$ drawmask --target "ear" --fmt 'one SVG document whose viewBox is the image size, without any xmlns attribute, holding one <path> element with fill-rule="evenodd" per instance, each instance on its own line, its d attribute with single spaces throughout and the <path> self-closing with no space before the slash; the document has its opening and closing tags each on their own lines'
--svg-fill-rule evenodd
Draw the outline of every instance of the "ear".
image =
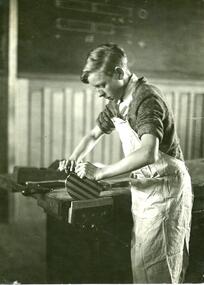
<svg viewBox="0 0 204 285">
<path fill-rule="evenodd" d="M 118 66 L 116 66 L 115 69 L 115 73 L 114 73 L 116 77 L 116 79 L 121 80 L 122 80 L 124 76 L 124 72 L 122 68 Z"/>
</svg>

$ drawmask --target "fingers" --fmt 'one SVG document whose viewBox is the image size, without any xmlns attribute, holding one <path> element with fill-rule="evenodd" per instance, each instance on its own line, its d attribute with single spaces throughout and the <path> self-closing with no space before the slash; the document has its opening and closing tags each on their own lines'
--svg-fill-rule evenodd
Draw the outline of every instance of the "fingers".
<svg viewBox="0 0 204 285">
<path fill-rule="evenodd" d="M 66 160 L 63 160 L 59 161 L 59 163 L 58 170 L 61 171 L 65 170 L 65 166 Z"/>
<path fill-rule="evenodd" d="M 61 171 L 66 171 L 64 172 L 68 173 L 75 170 L 75 168 L 76 162 L 73 160 L 63 160 L 59 162 L 59 165 L 58 170 Z"/>
<path fill-rule="evenodd" d="M 91 179 L 95 179 L 95 174 L 97 167 L 96 167 L 92 164 L 88 162 L 84 162 L 86 163 L 78 163 L 75 168 L 75 171 L 77 175 L 81 178 L 87 177 L 87 178 Z"/>
<path fill-rule="evenodd" d="M 64 171 L 67 173 L 74 172 L 81 178 L 87 177 L 88 178 L 93 180 L 94 178 L 95 180 L 95 176 L 97 168 L 96 166 L 88 162 L 82 163 L 84 162 L 80 162 L 76 164 L 76 161 L 72 160 L 63 160 L 59 162 L 59 166 L 58 169 L 60 171 Z"/>
<path fill-rule="evenodd" d="M 87 167 L 87 163 L 78 163 L 76 166 L 75 171 L 77 175 L 81 178 L 84 178 L 86 175 L 88 171 Z"/>
<path fill-rule="evenodd" d="M 73 160 L 67 160 L 65 164 L 65 172 L 67 173 L 76 171 L 75 170 L 76 162 Z"/>
</svg>

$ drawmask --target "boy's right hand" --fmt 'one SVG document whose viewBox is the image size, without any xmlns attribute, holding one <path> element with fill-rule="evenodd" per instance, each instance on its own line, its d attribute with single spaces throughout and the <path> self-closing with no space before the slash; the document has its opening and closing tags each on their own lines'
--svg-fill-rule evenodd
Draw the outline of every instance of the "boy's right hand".
<svg viewBox="0 0 204 285">
<path fill-rule="evenodd" d="M 69 172 L 75 171 L 76 162 L 75 160 L 67 159 L 69 160 L 63 159 L 65 160 L 61 160 L 59 163 L 59 165 L 58 170 L 61 171 L 65 171 L 67 173 L 71 173 Z"/>
</svg>

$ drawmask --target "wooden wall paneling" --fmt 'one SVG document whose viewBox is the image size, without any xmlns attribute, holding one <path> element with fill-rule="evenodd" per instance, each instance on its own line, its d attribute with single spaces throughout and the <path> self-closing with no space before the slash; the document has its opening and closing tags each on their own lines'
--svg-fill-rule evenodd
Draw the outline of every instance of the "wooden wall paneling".
<svg viewBox="0 0 204 285">
<path fill-rule="evenodd" d="M 14 0 L 9 2 L 9 23 L 8 28 L 9 26 L 8 37 L 8 158 L 9 172 L 12 172 L 13 168 L 15 164 L 15 141 L 14 143 L 15 137 L 15 100 L 17 89 L 17 50 L 18 28 L 18 0 Z"/>
<path fill-rule="evenodd" d="M 18 79 L 17 92 L 15 98 L 15 141 L 13 142 L 13 146 L 15 150 L 15 165 L 24 166 L 29 165 L 30 160 L 29 160 L 31 152 L 30 145 L 29 137 L 30 131 L 30 100 L 29 96 L 30 90 L 29 81 L 26 79 Z M 12 203 L 12 222 L 21 222 L 26 219 L 30 216 L 30 209 L 32 212 L 32 208 L 29 201 L 24 197 L 18 193 L 15 193 L 11 195 L 10 199 Z"/>
<path fill-rule="evenodd" d="M 64 87 L 62 91 L 63 93 L 63 98 L 62 115 L 62 151 L 60 159 L 61 159 L 65 158 L 66 152 L 66 115 L 67 117 L 66 110 L 66 96 L 65 89 Z"/>
<path fill-rule="evenodd" d="M 40 131 L 41 129 L 40 142 L 40 150 L 39 148 L 40 154 L 40 166 L 42 167 L 44 163 L 44 141 L 45 131 L 44 114 L 45 107 L 44 104 L 45 106 L 44 90 L 42 86 L 41 88 L 41 93 L 40 97 L 41 105 L 40 115 L 41 121 L 41 127 Z"/>
<path fill-rule="evenodd" d="M 87 134 L 91 129 L 93 125 L 93 119 L 94 121 L 93 115 L 93 111 L 92 109 L 94 105 L 93 106 L 94 95 L 93 90 L 91 88 L 87 88 L 85 89 L 86 97 L 86 110 L 85 107 L 83 111 L 86 123 L 85 125 L 84 123 L 85 129 L 84 134 Z M 88 154 L 85 160 L 87 160 L 91 162 L 93 162 L 93 152 Z M 94 149 L 93 151 L 95 151 Z"/>
<path fill-rule="evenodd" d="M 103 152 L 104 162 L 105 164 L 109 164 L 111 160 L 110 153 L 110 144 L 111 142 L 110 143 L 111 136 L 110 138 L 111 134 L 107 135 L 108 134 L 105 134 L 104 139 L 104 154 Z"/>
<path fill-rule="evenodd" d="M 63 115 L 64 117 L 63 109 L 64 111 L 63 107 L 64 101 L 63 90 L 54 90 L 53 93 L 53 121 L 52 119 L 53 126 L 52 139 L 51 137 L 53 149 L 52 154 L 52 160 L 59 159 L 61 159 L 63 155 Z"/>
<path fill-rule="evenodd" d="M 173 106 L 173 112 L 175 120 L 175 124 L 178 132 L 178 136 L 180 131 L 178 128 L 178 123 L 180 119 L 180 114 L 181 116 L 180 112 L 179 99 L 179 92 L 178 94 L 177 90 L 173 92 L 174 96 L 174 102 L 172 108 Z"/>
<path fill-rule="evenodd" d="M 102 149 L 102 163 L 107 164 L 109 163 L 109 159 L 110 159 L 109 155 L 109 151 L 107 150 L 109 150 L 110 136 L 110 135 L 105 134 L 102 139 L 101 141 Z M 108 103 L 106 102 L 108 101 L 104 100 L 103 101 L 102 107 L 103 106 L 102 110 L 104 109 L 106 104 Z"/>
<path fill-rule="evenodd" d="M 95 114 L 93 124 L 96 125 L 96 120 L 100 113 L 101 112 L 103 111 L 104 107 L 105 104 L 107 103 L 104 98 L 99 98 L 97 93 L 94 89 L 92 96 L 95 100 L 95 107 L 94 105 L 95 110 Z M 102 136 L 102 137 L 96 146 L 93 153 L 94 153 L 93 162 L 104 163 L 103 153 L 104 141 L 104 136 Z"/>
<path fill-rule="evenodd" d="M 87 107 L 88 109 L 87 102 L 87 96 L 90 96 L 91 96 L 91 94 L 89 95 L 88 92 L 89 90 L 89 93 L 92 93 L 91 90 L 90 90 L 87 88 L 82 90 L 83 94 L 82 98 L 83 100 L 82 108 L 81 111 L 83 115 L 83 119 L 82 123 L 83 125 L 82 130 L 82 134 L 83 138 L 87 133 L 86 131 L 87 119 L 87 114 L 88 110 Z"/>
<path fill-rule="evenodd" d="M 53 129 L 52 122 L 52 118 L 53 114 L 52 105 L 53 107 L 52 100 L 53 98 L 51 89 L 49 87 L 45 87 L 43 88 L 44 106 L 44 118 L 42 118 L 44 123 L 44 128 L 43 147 L 44 153 L 42 154 L 43 156 L 43 161 L 42 166 L 47 167 L 52 161 L 52 155 L 51 157 L 52 151 L 52 127 Z"/>
<path fill-rule="evenodd" d="M 41 147 L 41 130 L 42 126 L 41 109 L 42 108 L 41 103 L 41 99 L 42 93 L 41 89 L 33 91 L 30 94 L 30 116 L 29 129 L 30 127 L 29 136 L 29 140 L 30 154 L 29 161 L 31 166 L 33 166 L 40 167 L 41 157 L 41 151 L 40 153 Z"/>
<path fill-rule="evenodd" d="M 120 159 L 121 155 L 121 152 L 120 141 L 116 132 L 114 130 L 111 134 L 107 135 L 105 134 L 101 140 L 96 147 L 94 154 L 94 161 L 100 162 L 106 164 L 114 162 Z M 95 102 L 95 115 L 94 124 L 96 120 L 96 119 L 99 114 L 104 108 L 106 103 L 108 102 L 104 99 L 103 99 L 96 97 Z"/>
<path fill-rule="evenodd" d="M 181 146 L 184 155 L 184 159 L 187 159 L 188 151 L 188 129 L 187 129 L 189 118 L 189 100 L 190 94 L 185 92 L 186 93 L 182 93 L 182 92 L 178 94 L 178 98 L 179 102 L 178 105 L 177 124 L 178 133 Z"/>
<path fill-rule="evenodd" d="M 75 97 L 73 91 L 73 89 L 71 93 L 70 99 L 71 111 L 70 109 L 71 116 L 70 121 L 71 123 L 70 128 L 70 132 L 68 129 L 69 134 L 71 138 L 71 148 L 70 146 L 71 154 L 74 149 L 76 144 L 75 139 L 75 138 L 74 134 L 76 129 L 75 128 L 76 123 L 75 120 Z"/>
<path fill-rule="evenodd" d="M 187 157 L 186 150 L 186 137 L 185 139 L 186 134 L 184 126 L 185 126 L 186 122 L 183 122 L 188 118 L 185 116 L 189 115 L 184 111 L 184 115 L 182 112 L 182 105 L 181 107 L 182 98 L 180 95 L 180 94 L 173 92 L 175 91 L 170 90 L 165 92 L 165 96 L 167 100 L 167 103 L 171 110 L 174 116 L 175 122 L 175 126 L 178 133 L 178 136 L 181 143 L 181 147 L 184 154 L 185 158 Z M 185 107 L 187 106 L 186 102 L 183 103 L 185 103 Z M 177 99 L 176 97 L 177 95 Z"/>
<path fill-rule="evenodd" d="M 74 103 L 74 107 L 74 128 L 73 132 L 74 136 L 74 143 L 73 147 L 75 148 L 78 144 L 82 138 L 83 136 L 84 131 L 83 130 L 84 124 L 83 126 L 83 121 L 87 114 L 86 113 L 83 107 L 84 101 L 84 93 L 83 91 L 79 91 L 75 89 L 73 93 L 75 105 Z M 91 112 L 92 114 L 92 110 L 90 110 Z"/>
<path fill-rule="evenodd" d="M 20 152 L 23 148 L 17 145 L 15 150 L 16 156 L 16 161 L 20 162 L 24 159 L 30 165 L 48 166 L 54 159 L 68 157 L 83 136 L 88 133 L 95 124 L 96 118 L 107 102 L 97 97 L 92 88 L 86 85 L 82 85 L 74 80 L 70 81 L 57 81 L 31 80 L 26 82 L 21 80 L 20 93 L 24 93 L 23 97 L 17 97 L 16 108 L 18 119 L 16 122 L 16 136 L 27 149 L 28 155 L 23 157 Z M 202 145 L 203 139 L 195 138 L 195 129 L 197 134 L 201 132 L 200 136 L 202 137 L 203 120 L 200 119 L 195 122 L 194 116 L 202 117 L 203 92 L 203 88 L 200 84 L 182 83 L 170 83 L 160 84 L 161 89 L 165 93 L 168 103 L 171 107 L 175 116 L 176 123 L 184 154 L 186 159 L 193 158 L 193 155 L 199 156 L 203 154 Z M 122 154 L 120 140 L 115 132 L 110 135 L 105 135 L 98 144 L 93 151 L 86 159 L 93 162 L 111 163 L 121 158 Z M 193 154 L 194 141 L 196 141 L 196 154 Z M 200 95 L 199 99 L 195 100 L 195 94 Z M 25 127 L 20 128 L 20 124 L 24 124 Z M 24 117 L 25 121 L 21 118 Z"/>
<path fill-rule="evenodd" d="M 25 79 L 20 79 L 22 80 L 18 80 L 18 86 L 15 105 L 16 105 L 15 120 L 15 165 L 23 166 L 28 165 L 28 130 L 29 126 L 28 125 L 28 104 L 29 104 L 28 100 L 29 88 L 29 81 Z"/>
<path fill-rule="evenodd" d="M 199 123 L 199 130 L 198 134 L 200 147 L 199 148 L 198 158 L 201 155 L 203 158 L 203 146 L 204 142 L 203 138 L 204 126 L 204 93 L 201 94 L 199 94 L 200 102 L 200 106 L 199 104 L 200 109 L 199 120 L 198 118 L 197 123 Z"/>
<path fill-rule="evenodd" d="M 194 157 L 195 126 L 194 117 L 194 110 L 196 106 L 195 97 L 195 93 L 203 93 L 204 87 L 202 82 L 192 81 L 175 81 L 169 80 L 171 81 L 165 81 L 162 83 L 155 81 L 155 84 L 158 84 L 161 89 L 165 94 L 169 103 L 171 104 L 173 112 L 175 116 L 175 120 L 178 133 L 181 143 L 185 159 L 193 159 Z M 200 149 L 199 158 L 202 154 Z"/>
<path fill-rule="evenodd" d="M 186 147 L 186 133 L 187 113 L 187 107 L 188 101 L 187 103 L 188 98 L 186 96 L 188 95 L 184 93 L 183 94 L 178 90 L 176 89 L 170 93 L 168 93 L 167 98 L 168 98 L 168 102 L 171 107 L 172 112 L 173 112 L 175 123 L 175 127 L 177 131 L 178 137 L 180 141 L 182 150 L 185 158 L 186 158 L 187 154 Z"/>
<path fill-rule="evenodd" d="M 114 131 L 110 134 L 109 134 L 107 138 L 108 142 L 108 151 L 107 149 L 108 157 L 108 163 L 110 164 L 112 162 L 113 158 L 113 153 L 114 149 L 113 144 L 114 143 L 113 140 L 113 134 L 116 132 Z"/>
<path fill-rule="evenodd" d="M 120 140 L 118 133 L 115 130 L 112 134 L 112 162 L 115 162 L 122 158 L 123 156 L 122 146 Z"/>
<path fill-rule="evenodd" d="M 194 137 L 193 143 L 193 147 L 192 152 L 193 158 L 199 158 L 202 151 L 202 143 L 203 145 L 202 138 L 202 123 L 203 117 L 202 119 L 203 111 L 203 107 L 204 95 L 202 94 L 195 94 L 195 102 L 193 116 L 193 139 Z"/>
<path fill-rule="evenodd" d="M 71 88 L 67 88 L 69 87 L 65 88 L 65 104 L 66 108 L 65 119 L 65 128 L 66 134 L 65 151 L 64 158 L 69 158 L 70 155 L 73 149 L 72 134 L 73 130 L 72 125 L 73 127 L 73 121 L 72 106 L 71 102 L 72 98 L 72 92 Z"/>
<path fill-rule="evenodd" d="M 193 155 L 194 141 L 194 121 L 193 116 L 195 105 L 195 95 L 192 90 L 191 94 L 190 92 L 189 95 L 189 104 L 188 109 L 189 107 L 188 120 L 187 122 L 188 136 L 187 140 L 188 138 L 187 152 L 186 159 L 193 159 Z"/>
<path fill-rule="evenodd" d="M 77 126 L 78 128 L 79 124 L 76 120 L 77 113 L 80 111 L 76 109 L 76 99 L 75 92 L 72 86 L 71 99 L 70 97 L 71 111 L 71 128 L 69 133 L 71 137 L 71 154 L 74 149 L 77 143 L 77 136 L 76 134 L 78 130 L 77 131 Z"/>
</svg>

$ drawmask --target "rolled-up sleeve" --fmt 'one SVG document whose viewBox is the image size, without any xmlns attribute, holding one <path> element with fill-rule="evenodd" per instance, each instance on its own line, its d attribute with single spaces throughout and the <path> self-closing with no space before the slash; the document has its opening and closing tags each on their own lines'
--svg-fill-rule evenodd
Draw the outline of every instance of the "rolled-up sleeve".
<svg viewBox="0 0 204 285">
<path fill-rule="evenodd" d="M 113 130 L 115 128 L 113 123 L 111 119 L 111 115 L 109 110 L 106 106 L 105 108 L 99 115 L 96 121 L 97 124 L 102 131 L 103 133 L 110 134 Z"/>
<path fill-rule="evenodd" d="M 159 98 L 153 96 L 145 99 L 140 105 L 137 112 L 137 117 L 136 124 L 137 132 L 140 139 L 144 134 L 151 134 L 159 138 L 160 143 L 161 142 L 163 138 L 164 132 L 163 119 L 165 116 L 165 110 L 164 106 L 162 102 Z"/>
</svg>

